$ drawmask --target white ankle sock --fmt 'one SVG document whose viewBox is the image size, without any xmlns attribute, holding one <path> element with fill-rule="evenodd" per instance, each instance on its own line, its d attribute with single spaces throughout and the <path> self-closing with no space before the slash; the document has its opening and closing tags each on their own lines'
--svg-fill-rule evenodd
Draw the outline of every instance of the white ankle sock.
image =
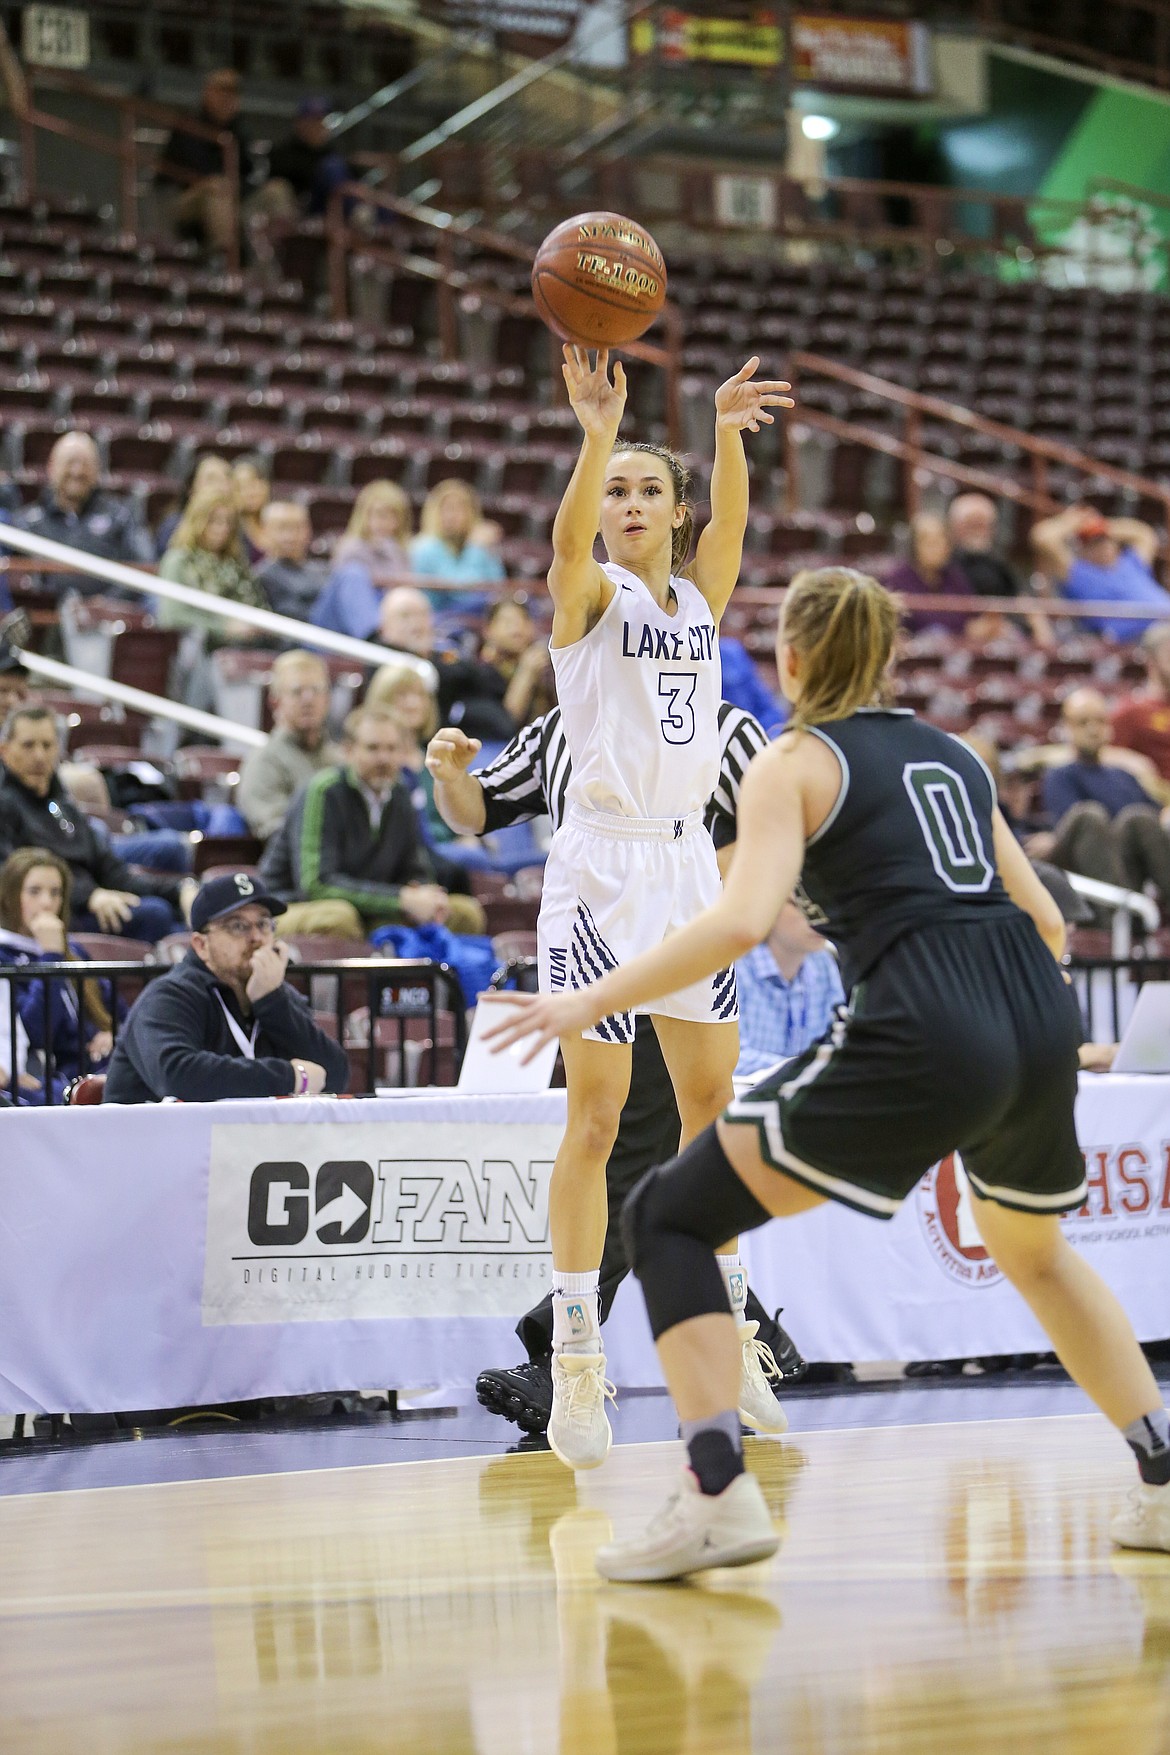
<svg viewBox="0 0 1170 1755">
<path fill-rule="evenodd" d="M 553 1351 L 592 1353 L 602 1351 L 599 1322 L 599 1270 L 586 1273 L 565 1273 L 553 1267 Z"/>
<path fill-rule="evenodd" d="M 743 1324 L 747 1295 L 747 1280 L 740 1256 L 738 1253 L 731 1255 L 716 1255 L 716 1260 L 723 1275 L 732 1314 L 738 1324 Z"/>
</svg>

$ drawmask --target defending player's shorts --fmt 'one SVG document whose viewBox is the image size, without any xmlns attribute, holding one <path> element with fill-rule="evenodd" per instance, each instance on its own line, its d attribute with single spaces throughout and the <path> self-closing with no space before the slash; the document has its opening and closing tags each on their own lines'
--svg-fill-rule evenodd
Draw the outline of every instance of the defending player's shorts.
<svg viewBox="0 0 1170 1755">
<path fill-rule="evenodd" d="M 711 905 L 720 893 L 721 883 L 713 845 L 699 812 L 675 819 L 646 819 L 596 812 L 571 803 L 552 843 L 546 867 L 538 927 L 539 978 L 542 992 L 557 992 L 589 985 L 609 970 L 652 947 Z M 701 1023 L 733 1022 L 738 1016 L 734 971 L 730 968 L 641 1009 L 653 1015 Z M 584 1034 L 587 1039 L 620 1044 L 634 1041 L 634 1013 L 612 1015 Z"/>
<path fill-rule="evenodd" d="M 861 981 L 823 1039 L 735 1100 L 724 1115 L 729 1123 L 755 1126 L 764 1160 L 814 1191 L 877 1217 L 890 1219 L 931 1165 L 957 1149 L 976 1196 L 1026 1212 L 1051 1215 L 1076 1209 L 1086 1198 L 1085 1166 L 1073 1120 L 1081 1024 L 1076 1000 L 1028 916 L 933 926 L 902 936 Z"/>
</svg>

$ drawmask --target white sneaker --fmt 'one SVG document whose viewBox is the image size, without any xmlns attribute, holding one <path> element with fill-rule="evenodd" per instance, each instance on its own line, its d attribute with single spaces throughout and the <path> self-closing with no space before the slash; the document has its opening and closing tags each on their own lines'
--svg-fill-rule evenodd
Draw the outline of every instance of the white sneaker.
<svg viewBox="0 0 1170 1755">
<path fill-rule="evenodd" d="M 741 1421 L 754 1431 L 778 1434 L 788 1430 L 788 1421 L 768 1382 L 768 1375 L 780 1380 L 780 1372 L 770 1348 L 756 1338 L 759 1326 L 756 1321 L 741 1323 L 738 1330 L 742 1348 L 742 1365 L 738 1409 Z"/>
<path fill-rule="evenodd" d="M 599 1547 L 594 1561 L 599 1572 L 610 1581 L 650 1582 L 670 1580 L 707 1569 L 748 1564 L 774 1555 L 779 1545 L 760 1487 L 752 1474 L 739 1474 L 720 1495 L 704 1496 L 692 1471 L 684 1468 L 680 1485 L 641 1536 Z"/>
<path fill-rule="evenodd" d="M 605 1407 L 606 1400 L 616 1401 L 615 1387 L 605 1378 L 605 1357 L 603 1353 L 588 1354 L 554 1353 L 552 1364 L 553 1398 L 547 1433 L 550 1447 L 559 1460 L 568 1467 L 581 1470 L 595 1468 L 603 1463 L 612 1445 L 612 1433 Z"/>
<path fill-rule="evenodd" d="M 1111 1537 L 1116 1544 L 1128 1548 L 1170 1551 L 1170 1485 L 1157 1486 L 1140 1483 L 1131 1493 L 1126 1508 L 1111 1523 Z"/>
</svg>

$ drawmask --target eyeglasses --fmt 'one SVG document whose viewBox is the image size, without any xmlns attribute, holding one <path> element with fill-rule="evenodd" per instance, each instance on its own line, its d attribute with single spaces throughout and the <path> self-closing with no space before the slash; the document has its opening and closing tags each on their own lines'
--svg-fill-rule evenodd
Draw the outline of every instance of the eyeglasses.
<svg viewBox="0 0 1170 1755">
<path fill-rule="evenodd" d="M 239 917 L 209 923 L 239 940 L 255 933 L 264 938 L 271 937 L 275 932 L 275 922 L 270 915 L 259 920 L 246 920 Z"/>
</svg>

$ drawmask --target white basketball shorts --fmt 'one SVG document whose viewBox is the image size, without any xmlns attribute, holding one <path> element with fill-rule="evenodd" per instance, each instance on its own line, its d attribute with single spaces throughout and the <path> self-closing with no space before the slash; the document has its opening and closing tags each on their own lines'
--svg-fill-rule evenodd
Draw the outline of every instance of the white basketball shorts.
<svg viewBox="0 0 1170 1755">
<path fill-rule="evenodd" d="M 609 970 L 651 948 L 711 905 L 720 894 L 721 882 L 713 844 L 698 812 L 679 819 L 643 819 L 598 812 L 570 803 L 560 830 L 555 833 L 546 865 L 538 929 L 540 991 L 553 992 L 590 985 Z M 654 1015 L 701 1023 L 728 1023 L 738 1018 L 734 969 L 728 968 L 709 978 L 638 1009 Z M 610 1016 L 584 1034 L 585 1038 L 615 1044 L 633 1043 L 634 1012 Z"/>
</svg>

